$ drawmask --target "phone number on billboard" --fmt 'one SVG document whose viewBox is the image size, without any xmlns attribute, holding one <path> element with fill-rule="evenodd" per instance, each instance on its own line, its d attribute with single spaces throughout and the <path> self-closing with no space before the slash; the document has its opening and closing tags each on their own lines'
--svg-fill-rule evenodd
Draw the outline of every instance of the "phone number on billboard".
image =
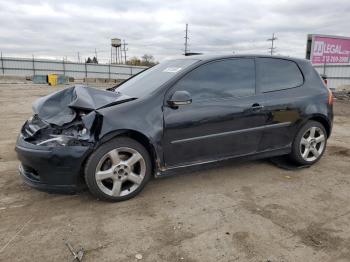
<svg viewBox="0 0 350 262">
<path fill-rule="evenodd" d="M 349 61 L 349 57 L 345 57 L 331 56 L 324 56 L 322 60 L 324 61 L 322 62 L 331 63 L 348 63 Z"/>
</svg>

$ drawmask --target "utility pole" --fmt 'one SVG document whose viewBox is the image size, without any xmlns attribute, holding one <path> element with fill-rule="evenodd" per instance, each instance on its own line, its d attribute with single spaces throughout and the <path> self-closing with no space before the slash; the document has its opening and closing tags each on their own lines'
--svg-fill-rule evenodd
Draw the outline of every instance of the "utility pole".
<svg viewBox="0 0 350 262">
<path fill-rule="evenodd" d="M 278 39 L 279 38 L 275 37 L 275 32 L 274 34 L 273 32 L 272 37 L 273 38 L 267 39 L 267 41 L 271 41 L 271 47 L 269 48 L 270 50 L 270 54 L 273 55 L 275 51 L 276 47 L 274 47 L 274 41 Z"/>
<path fill-rule="evenodd" d="M 189 50 L 188 49 L 188 41 L 189 37 L 188 36 L 188 24 L 186 24 L 185 35 L 184 40 L 185 38 L 185 42 L 184 45 L 185 47 L 184 52 L 185 57 L 186 55 L 187 54 Z"/>
<path fill-rule="evenodd" d="M 96 61 L 98 61 L 97 52 L 96 47 L 95 49 L 95 53 Z"/>
<path fill-rule="evenodd" d="M 123 48 L 124 49 L 120 50 L 124 52 L 124 62 L 126 65 L 126 59 L 127 55 L 126 57 L 126 51 L 128 51 L 128 48 L 125 47 L 129 44 L 125 43 L 125 40 L 123 40 Z"/>
<path fill-rule="evenodd" d="M 78 52 L 77 51 L 78 63 L 80 63 L 80 53 Z"/>
</svg>

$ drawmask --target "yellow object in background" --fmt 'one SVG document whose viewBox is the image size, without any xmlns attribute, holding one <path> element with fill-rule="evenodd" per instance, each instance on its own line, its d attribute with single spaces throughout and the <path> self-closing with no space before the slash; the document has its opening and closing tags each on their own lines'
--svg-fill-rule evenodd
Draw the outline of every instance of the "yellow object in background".
<svg viewBox="0 0 350 262">
<path fill-rule="evenodd" d="M 58 81 L 57 82 L 58 78 L 57 74 L 49 74 L 48 77 L 48 81 L 49 85 L 54 86 L 56 86 Z"/>
</svg>

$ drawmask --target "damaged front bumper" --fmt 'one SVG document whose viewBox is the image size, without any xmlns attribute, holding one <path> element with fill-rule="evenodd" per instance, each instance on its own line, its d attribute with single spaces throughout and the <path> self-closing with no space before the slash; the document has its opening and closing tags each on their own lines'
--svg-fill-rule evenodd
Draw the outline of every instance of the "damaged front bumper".
<svg viewBox="0 0 350 262">
<path fill-rule="evenodd" d="M 58 192 L 71 193 L 79 191 L 85 187 L 85 184 L 83 178 L 83 165 L 85 160 L 92 150 L 91 146 L 73 145 L 75 146 L 59 146 L 53 147 L 37 145 L 25 141 L 22 135 L 19 135 L 15 148 L 18 158 L 21 163 L 19 169 L 19 173 L 27 184 L 38 189 L 53 192 Z"/>
<path fill-rule="evenodd" d="M 133 100 L 134 98 L 115 92 L 106 91 L 83 86 L 74 86 L 51 94 L 45 97 L 38 99 L 33 105 L 34 116 L 24 123 L 17 141 L 15 150 L 21 163 L 19 171 L 25 182 L 31 186 L 40 189 L 57 192 L 66 191 L 70 192 L 78 190 L 85 185 L 83 177 L 84 162 L 89 154 L 93 151 L 101 129 L 103 118 L 97 110 L 100 109 Z"/>
</svg>

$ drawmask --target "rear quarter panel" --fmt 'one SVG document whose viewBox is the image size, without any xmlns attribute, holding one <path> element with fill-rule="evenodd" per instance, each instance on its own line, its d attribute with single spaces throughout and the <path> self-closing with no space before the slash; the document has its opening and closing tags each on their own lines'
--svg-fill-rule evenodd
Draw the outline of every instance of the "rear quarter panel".
<svg viewBox="0 0 350 262">
<path fill-rule="evenodd" d="M 266 130 L 259 146 L 259 151 L 269 150 L 286 147 L 290 147 L 300 127 L 310 119 L 316 117 L 320 117 L 331 123 L 332 119 L 332 107 L 328 105 L 328 91 L 317 73 L 309 63 L 303 60 L 299 61 L 295 61 L 298 65 L 304 77 L 304 84 L 298 87 L 265 93 L 264 94 L 264 106 L 266 110 L 267 118 L 267 123 L 271 124 L 290 123 L 290 125 L 281 128 Z"/>
</svg>

